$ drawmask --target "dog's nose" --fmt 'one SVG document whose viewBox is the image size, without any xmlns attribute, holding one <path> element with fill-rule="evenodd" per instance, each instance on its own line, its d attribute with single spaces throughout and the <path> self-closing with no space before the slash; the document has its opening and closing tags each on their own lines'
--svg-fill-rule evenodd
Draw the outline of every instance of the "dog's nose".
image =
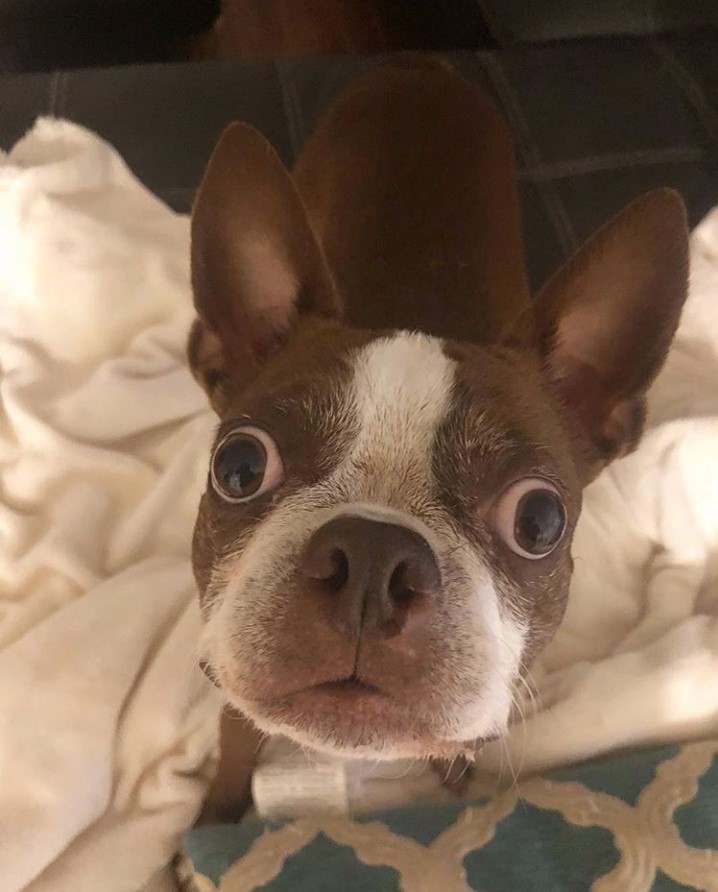
<svg viewBox="0 0 718 892">
<path fill-rule="evenodd" d="M 389 639 L 401 633 L 411 616 L 419 613 L 429 598 L 437 593 L 441 584 L 441 576 L 433 550 L 422 536 L 402 525 L 375 521 L 356 516 L 342 516 L 329 521 L 315 532 L 307 545 L 301 564 L 301 573 L 326 603 L 330 622 L 348 636 L 356 637 L 360 632 Z"/>
</svg>

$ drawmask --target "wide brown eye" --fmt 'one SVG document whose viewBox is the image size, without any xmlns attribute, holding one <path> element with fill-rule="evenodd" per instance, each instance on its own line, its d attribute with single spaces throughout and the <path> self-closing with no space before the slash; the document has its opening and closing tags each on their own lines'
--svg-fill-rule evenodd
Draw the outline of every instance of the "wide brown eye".
<svg viewBox="0 0 718 892">
<path fill-rule="evenodd" d="M 549 555 L 560 542 L 566 527 L 566 514 L 562 499 L 556 489 L 546 481 L 536 478 L 526 478 L 512 485 L 502 496 L 497 507 L 496 516 L 497 530 L 511 550 L 523 557 L 530 559 L 538 559 Z"/>
<path fill-rule="evenodd" d="M 214 490 L 226 501 L 241 502 L 255 498 L 278 486 L 283 478 L 283 469 L 281 459 L 275 442 L 267 433 L 257 428 L 243 427 L 232 432 L 221 441 L 216 448 L 211 462 L 211 479 Z"/>
</svg>

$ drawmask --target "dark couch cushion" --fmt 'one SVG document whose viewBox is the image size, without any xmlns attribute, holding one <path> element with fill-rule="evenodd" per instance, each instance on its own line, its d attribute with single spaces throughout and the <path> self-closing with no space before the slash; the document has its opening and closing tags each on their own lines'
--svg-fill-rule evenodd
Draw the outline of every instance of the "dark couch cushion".
<svg viewBox="0 0 718 892">
<path fill-rule="evenodd" d="M 220 0 L 0 0 L 0 69 L 24 71 L 68 67 L 78 64 L 95 66 L 171 58 L 178 44 L 209 28 L 220 13 Z"/>
<path fill-rule="evenodd" d="M 575 42 L 557 46 L 526 46 L 507 51 L 453 54 L 455 66 L 494 93 L 515 135 L 528 269 L 532 285 L 536 288 L 584 238 L 641 192 L 665 184 L 679 189 L 687 203 L 691 225 L 696 223 L 718 200 L 718 33 L 681 35 L 664 41 L 632 39 Z M 114 144 L 143 182 L 176 209 L 187 212 L 205 164 L 221 129 L 234 119 L 246 120 L 264 132 L 288 164 L 293 161 L 327 103 L 353 78 L 382 60 L 357 58 L 280 63 L 134 66 L 120 69 L 0 77 L 0 148 L 8 148 L 40 114 L 53 114 L 86 125 Z"/>
<path fill-rule="evenodd" d="M 520 42 L 539 42 L 593 36 L 646 35 L 718 26 L 718 3 L 714 0 L 582 0 L 483 0 L 474 0 L 480 9 L 490 32 L 496 41 L 503 45 Z"/>
</svg>

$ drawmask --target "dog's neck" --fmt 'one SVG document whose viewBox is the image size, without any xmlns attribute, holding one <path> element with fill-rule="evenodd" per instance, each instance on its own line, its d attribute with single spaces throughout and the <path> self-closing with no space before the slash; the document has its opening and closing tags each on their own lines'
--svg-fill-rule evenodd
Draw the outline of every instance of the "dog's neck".
<svg viewBox="0 0 718 892">
<path fill-rule="evenodd" d="M 486 344 L 496 342 L 530 303 L 524 267 L 511 138 L 493 103 L 468 83 L 458 89 L 455 75 L 428 68 L 382 70 L 362 82 L 355 95 L 325 116 L 303 152 L 293 176 L 336 281 L 347 325 L 373 329 L 412 328 L 434 336 Z M 341 146 L 341 151 L 326 155 L 327 144 Z M 436 163 L 439 158 L 453 158 L 451 165 Z"/>
</svg>

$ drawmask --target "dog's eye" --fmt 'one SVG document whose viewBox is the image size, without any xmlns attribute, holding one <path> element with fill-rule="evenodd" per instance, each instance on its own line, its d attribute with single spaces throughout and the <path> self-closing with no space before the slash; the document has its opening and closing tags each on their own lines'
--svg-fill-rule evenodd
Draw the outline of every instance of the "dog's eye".
<svg viewBox="0 0 718 892">
<path fill-rule="evenodd" d="M 528 478 L 519 481 L 511 486 L 501 497 L 496 510 L 496 524 L 497 530 L 511 550 L 523 557 L 530 559 L 538 559 L 546 556 L 552 552 L 561 540 L 566 527 L 566 515 L 564 506 L 560 496 L 554 487 L 546 481 L 535 478 Z"/>
<path fill-rule="evenodd" d="M 275 442 L 267 433 L 257 428 L 247 427 L 235 430 L 223 439 L 216 448 L 211 463 L 211 479 L 214 490 L 226 501 L 241 502 L 255 498 L 275 488 L 281 483 L 283 476 L 282 462 Z"/>
</svg>

